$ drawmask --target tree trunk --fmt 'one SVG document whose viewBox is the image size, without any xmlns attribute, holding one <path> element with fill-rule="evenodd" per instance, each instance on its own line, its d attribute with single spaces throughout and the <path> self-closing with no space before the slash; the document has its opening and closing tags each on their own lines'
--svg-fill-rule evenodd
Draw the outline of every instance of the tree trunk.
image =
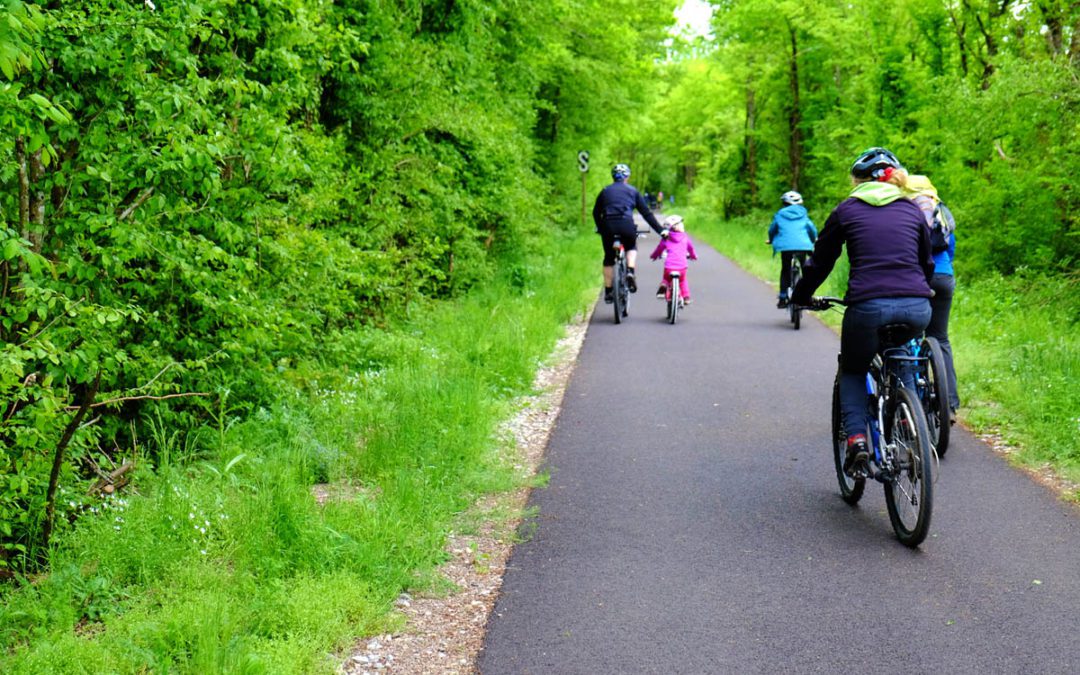
<svg viewBox="0 0 1080 675">
<path fill-rule="evenodd" d="M 788 25 L 791 43 L 790 70 L 789 69 L 790 104 L 788 119 L 789 125 L 789 166 L 791 189 L 799 190 L 801 175 L 802 149 L 800 89 L 799 84 L 797 35 L 795 27 L 789 21 Z"/>
<path fill-rule="evenodd" d="M 958 43 L 962 75 L 966 78 L 969 72 L 968 55 L 966 40 L 966 21 L 960 21 L 954 12 L 950 8 L 949 15 Z"/>
<path fill-rule="evenodd" d="M 29 210 L 29 214 L 31 225 L 29 233 L 33 252 L 41 254 L 45 232 L 45 220 L 46 194 L 44 188 L 45 169 L 42 159 L 42 150 L 40 148 L 29 156 L 29 176 L 31 187 Z"/>
<path fill-rule="evenodd" d="M 59 474 L 62 467 L 66 449 L 83 418 L 89 410 L 99 387 L 102 374 L 99 370 L 94 380 L 85 392 L 79 408 L 72 420 L 68 424 L 54 452 L 53 464 L 50 475 L 46 498 L 45 515 L 45 521 L 43 525 L 43 549 L 47 551 L 54 524 L 55 512 L 55 497 L 59 480 Z"/>
<path fill-rule="evenodd" d="M 755 131 L 756 120 L 755 91 L 750 80 L 748 80 L 746 98 L 746 114 L 744 144 L 744 164 L 751 205 L 756 202 L 757 194 L 756 174 L 757 170 L 757 157 Z"/>
<path fill-rule="evenodd" d="M 19 221 L 22 237 L 29 240 L 30 209 L 30 186 L 27 159 L 24 139 L 20 136 L 15 141 L 17 170 L 19 189 Z"/>
<path fill-rule="evenodd" d="M 1047 29 L 1045 36 L 1047 43 L 1048 49 L 1052 57 L 1056 58 L 1063 53 L 1064 42 L 1063 38 L 1064 34 L 1064 23 L 1057 7 L 1044 0 L 1037 3 L 1045 25 Z"/>
<path fill-rule="evenodd" d="M 1080 16 L 1077 16 L 1072 25 L 1069 53 L 1070 64 L 1074 67 L 1080 67 Z"/>
</svg>

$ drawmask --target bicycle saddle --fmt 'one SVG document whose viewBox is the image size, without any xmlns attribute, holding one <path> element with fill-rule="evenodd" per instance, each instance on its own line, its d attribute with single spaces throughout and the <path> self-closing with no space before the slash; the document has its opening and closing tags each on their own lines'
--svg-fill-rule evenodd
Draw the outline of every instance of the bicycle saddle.
<svg viewBox="0 0 1080 675">
<path fill-rule="evenodd" d="M 921 334 L 919 330 L 907 323 L 890 323 L 879 327 L 878 332 L 880 343 L 880 349 L 884 349 L 898 347 Z"/>
</svg>

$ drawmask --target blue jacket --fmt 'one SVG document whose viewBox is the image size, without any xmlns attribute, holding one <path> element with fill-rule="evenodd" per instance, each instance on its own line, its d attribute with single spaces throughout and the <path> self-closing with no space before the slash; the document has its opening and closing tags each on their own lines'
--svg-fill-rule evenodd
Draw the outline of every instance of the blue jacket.
<svg viewBox="0 0 1080 675">
<path fill-rule="evenodd" d="M 935 267 L 933 273 L 954 276 L 954 271 L 952 263 L 954 258 L 956 243 L 955 233 L 950 233 L 948 243 L 948 248 L 945 250 L 933 255 Z"/>
<path fill-rule="evenodd" d="M 801 205 L 789 205 L 778 210 L 771 221 L 768 233 L 768 240 L 772 244 L 774 252 L 791 251 L 809 251 L 813 249 L 813 245 L 817 238 L 817 230 L 814 224 L 808 216 L 807 210 Z"/>
</svg>

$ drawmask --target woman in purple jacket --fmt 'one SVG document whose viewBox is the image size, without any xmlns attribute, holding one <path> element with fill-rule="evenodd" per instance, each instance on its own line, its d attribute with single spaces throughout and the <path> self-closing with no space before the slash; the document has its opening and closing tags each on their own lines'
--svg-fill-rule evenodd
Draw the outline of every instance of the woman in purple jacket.
<svg viewBox="0 0 1080 675">
<path fill-rule="evenodd" d="M 804 305 L 809 304 L 811 296 L 829 274 L 846 243 L 850 269 L 841 337 L 839 396 L 842 418 L 847 437 L 846 473 L 859 477 L 867 476 L 868 447 L 865 435 L 866 421 L 865 376 L 878 347 L 878 327 L 892 323 L 905 323 L 920 331 L 925 329 L 931 316 L 929 283 L 934 271 L 929 229 L 921 209 L 904 195 L 907 174 L 894 154 L 883 148 L 876 147 L 863 152 L 850 168 L 854 189 L 831 213 L 804 268 L 804 276 L 793 292 L 792 301 Z"/>
</svg>

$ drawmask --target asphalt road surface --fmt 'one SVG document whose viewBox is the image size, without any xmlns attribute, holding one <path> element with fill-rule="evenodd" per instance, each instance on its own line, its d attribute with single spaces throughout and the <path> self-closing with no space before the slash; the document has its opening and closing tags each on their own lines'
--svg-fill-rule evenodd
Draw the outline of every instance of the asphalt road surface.
<svg viewBox="0 0 1080 675">
<path fill-rule="evenodd" d="M 775 304 L 775 289 L 749 276 L 703 244 L 689 272 L 694 301 L 674 327 L 664 322 L 664 304 L 652 297 L 661 267 L 642 257 L 628 321 L 614 326 L 610 305 L 597 306 L 545 458 L 551 482 L 530 497 L 539 514 L 523 527 L 524 541 L 515 547 L 478 664 L 481 673 L 740 673 L 765 672 L 1000 673 L 1080 673 L 1080 509 L 1063 502 L 957 426 L 939 474 L 930 535 L 918 550 L 907 549 L 893 537 L 880 484 L 870 483 L 859 507 L 848 507 L 838 496 L 830 446 L 830 399 L 838 337 L 809 315 L 797 333 Z M 640 244 L 647 255 L 657 240 L 653 234 Z"/>
</svg>

